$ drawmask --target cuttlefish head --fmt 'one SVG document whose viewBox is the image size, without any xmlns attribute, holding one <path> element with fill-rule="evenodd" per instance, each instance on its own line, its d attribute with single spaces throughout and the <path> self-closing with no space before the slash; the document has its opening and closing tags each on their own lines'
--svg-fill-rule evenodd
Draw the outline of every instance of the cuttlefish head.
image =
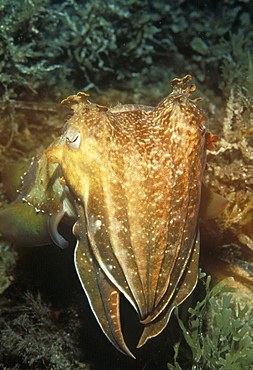
<svg viewBox="0 0 253 370">
<path fill-rule="evenodd" d="M 155 107 L 131 106 L 123 106 L 109 109 L 89 102 L 87 94 L 81 93 L 62 101 L 74 110 L 74 116 L 65 124 L 59 145 L 52 145 L 44 154 L 52 165 L 57 165 L 61 170 L 61 184 L 69 189 L 77 216 L 73 231 L 78 240 L 75 252 L 75 263 L 78 274 L 93 311 L 103 331 L 115 346 L 122 352 L 132 356 L 124 340 L 121 330 L 119 312 L 119 294 L 122 293 L 129 301 L 137 312 L 144 329 L 138 345 L 142 345 L 150 338 L 157 335 L 164 329 L 175 306 L 183 302 L 193 289 L 197 280 L 198 254 L 197 222 L 201 193 L 201 185 L 206 157 L 204 114 L 194 101 L 190 100 L 190 92 L 194 89 L 193 85 L 183 90 L 185 84 L 191 78 L 187 76 L 181 80 L 177 79 L 172 81 L 173 92 Z"/>
</svg>

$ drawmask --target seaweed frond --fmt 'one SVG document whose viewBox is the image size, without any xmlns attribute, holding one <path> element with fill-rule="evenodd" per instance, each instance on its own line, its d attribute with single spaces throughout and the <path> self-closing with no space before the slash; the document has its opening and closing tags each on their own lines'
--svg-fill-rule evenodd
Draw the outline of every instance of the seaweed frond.
<svg viewBox="0 0 253 370">
<path fill-rule="evenodd" d="M 206 295 L 204 299 L 188 309 L 189 317 L 187 324 L 185 324 L 180 317 L 178 309 L 175 312 L 183 337 L 182 341 L 174 344 L 174 364 L 168 364 L 168 370 L 175 370 L 190 369 L 199 370 L 215 370 L 219 369 L 226 370 L 241 370 L 252 369 L 253 359 L 253 319 L 249 317 L 249 308 L 247 305 L 243 308 L 233 302 L 233 289 L 227 285 L 234 279 L 230 278 L 222 281 L 211 289 L 210 287 L 211 277 L 209 276 L 204 280 L 202 279 L 206 291 Z"/>
</svg>

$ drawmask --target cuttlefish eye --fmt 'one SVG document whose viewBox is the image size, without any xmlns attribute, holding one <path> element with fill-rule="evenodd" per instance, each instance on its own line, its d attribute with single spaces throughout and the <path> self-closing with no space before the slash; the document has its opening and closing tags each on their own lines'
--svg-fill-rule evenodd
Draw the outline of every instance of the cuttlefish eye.
<svg viewBox="0 0 253 370">
<path fill-rule="evenodd" d="M 76 127 L 72 127 L 68 129 L 66 135 L 66 143 L 69 149 L 74 150 L 75 150 L 79 149 L 81 141 L 80 133 L 78 128 Z"/>
</svg>

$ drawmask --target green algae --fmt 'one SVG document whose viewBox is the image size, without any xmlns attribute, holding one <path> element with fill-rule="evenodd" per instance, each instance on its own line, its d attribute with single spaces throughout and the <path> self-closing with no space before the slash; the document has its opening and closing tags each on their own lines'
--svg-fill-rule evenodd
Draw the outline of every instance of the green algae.
<svg viewBox="0 0 253 370">
<path fill-rule="evenodd" d="M 196 303 L 195 307 L 190 307 L 188 310 L 189 316 L 186 324 L 180 317 L 178 309 L 175 311 L 182 334 L 183 338 L 181 342 L 177 342 L 174 346 L 174 364 L 168 364 L 168 370 L 175 370 L 189 369 L 193 370 L 247 370 L 251 369 L 253 361 L 253 329 L 252 308 L 246 305 L 243 307 L 233 301 L 233 288 L 229 287 L 229 283 L 233 282 L 233 277 L 220 282 L 212 288 L 210 287 L 211 277 L 204 278 L 205 274 L 201 273 L 206 294 L 203 300 Z"/>
</svg>

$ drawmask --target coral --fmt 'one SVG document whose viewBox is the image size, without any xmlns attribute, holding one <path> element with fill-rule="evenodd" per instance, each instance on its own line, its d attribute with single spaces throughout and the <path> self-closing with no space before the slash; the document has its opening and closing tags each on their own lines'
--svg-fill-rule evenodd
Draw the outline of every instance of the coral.
<svg viewBox="0 0 253 370">
<path fill-rule="evenodd" d="M 168 370 L 175 370 L 190 369 L 200 370 L 205 369 L 214 370 L 218 369 L 229 370 L 243 370 L 250 369 L 253 362 L 253 327 L 252 312 L 249 312 L 249 306 L 241 307 L 233 302 L 233 293 L 227 293 L 233 289 L 227 286 L 234 279 L 230 278 L 221 282 L 211 289 L 210 287 L 211 277 L 203 278 L 205 274 L 201 273 L 202 279 L 206 293 L 205 297 L 202 301 L 198 301 L 195 307 L 188 308 L 189 316 L 187 324 L 185 325 L 179 315 L 178 309 L 176 309 L 176 314 L 182 333 L 184 340 L 175 344 L 174 349 L 175 353 L 174 358 L 174 364 L 168 364 Z"/>
<path fill-rule="evenodd" d="M 16 369 L 49 369 L 55 370 L 72 369 L 90 369 L 89 365 L 78 361 L 79 356 L 78 351 L 78 346 L 75 340 L 76 334 L 79 328 L 79 323 L 76 315 L 74 311 L 54 314 L 50 307 L 43 302 L 39 294 L 35 298 L 31 293 L 27 292 L 22 303 L 20 303 L 10 309 L 8 301 L 6 308 L 2 305 L 1 309 L 0 322 L 1 333 L 0 360 L 1 368 Z"/>
</svg>

